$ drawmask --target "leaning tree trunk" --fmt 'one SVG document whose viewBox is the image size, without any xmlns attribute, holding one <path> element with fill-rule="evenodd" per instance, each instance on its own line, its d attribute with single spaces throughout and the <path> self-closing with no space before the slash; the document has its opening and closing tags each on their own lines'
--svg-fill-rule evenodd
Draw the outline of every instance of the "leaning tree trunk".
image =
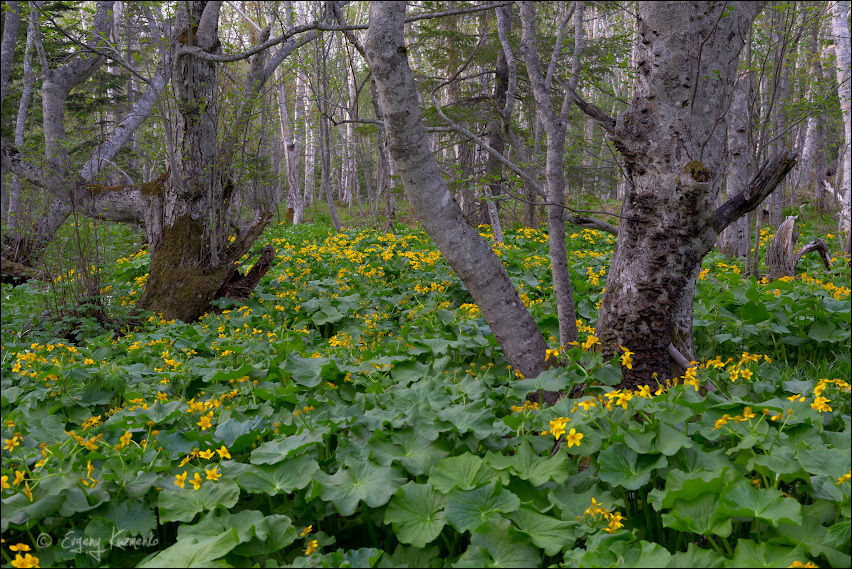
<svg viewBox="0 0 852 569">
<path fill-rule="evenodd" d="M 718 232 L 744 212 L 741 205 L 720 228 L 715 218 L 713 180 L 722 174 L 726 130 L 725 115 L 737 77 L 737 60 L 748 30 L 763 3 L 736 3 L 730 8 L 704 1 L 689 4 L 644 2 L 638 5 L 637 82 L 634 97 L 626 111 L 615 120 L 584 103 L 581 107 L 607 129 L 624 158 L 630 180 L 597 327 L 605 356 L 615 355 L 623 346 L 635 352 L 632 370 L 625 370 L 624 387 L 650 383 L 655 372 L 664 378 L 672 375 L 670 344 L 688 359 L 694 359 L 691 315 L 697 277 L 702 258 L 714 246 Z M 727 211 L 733 200 L 753 202 L 759 195 L 739 195 L 718 209 Z M 700 79 L 716 70 L 719 79 Z"/>
<path fill-rule="evenodd" d="M 407 57 L 403 29 L 405 3 L 373 2 L 370 6 L 369 28 L 365 46 L 368 64 L 375 80 L 386 129 L 389 150 L 402 180 L 406 194 L 420 222 L 470 292 L 512 366 L 526 376 L 534 377 L 543 370 L 547 346 L 536 324 L 521 301 L 498 257 L 491 250 L 490 246 L 466 220 L 450 192 L 431 153 L 417 103 L 417 91 Z"/>
</svg>

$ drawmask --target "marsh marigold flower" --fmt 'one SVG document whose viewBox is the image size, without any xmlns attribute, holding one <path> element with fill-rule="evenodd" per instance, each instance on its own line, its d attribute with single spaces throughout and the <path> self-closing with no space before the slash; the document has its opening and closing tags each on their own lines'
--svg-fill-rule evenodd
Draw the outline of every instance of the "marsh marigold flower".
<svg viewBox="0 0 852 569">
<path fill-rule="evenodd" d="M 182 474 L 177 475 L 176 474 L 174 484 L 181 488 L 184 488 L 187 477 L 187 472 L 185 471 Z"/>
<path fill-rule="evenodd" d="M 189 480 L 190 482 L 193 486 L 195 491 L 199 490 L 203 482 L 203 480 L 200 475 L 196 471 L 193 478 Z"/>
<path fill-rule="evenodd" d="M 632 369 L 632 356 L 636 352 L 633 352 L 623 346 L 619 346 L 624 353 L 620 356 L 622 365 L 628 369 Z"/>
<path fill-rule="evenodd" d="M 221 477 L 221 473 L 218 472 L 218 467 L 214 467 L 213 469 L 205 469 L 205 473 L 207 474 L 206 478 L 207 480 L 216 481 Z"/>
<path fill-rule="evenodd" d="M 579 446 L 581 439 L 585 436 L 581 433 L 577 433 L 575 428 L 572 428 L 566 436 L 567 446 L 569 448 L 575 445 Z"/>
<path fill-rule="evenodd" d="M 589 335 L 582 345 L 583 350 L 587 350 L 596 344 L 598 344 L 599 340 L 595 335 Z"/>
<path fill-rule="evenodd" d="M 306 549 L 305 550 L 305 555 L 309 555 L 318 550 L 318 541 L 316 540 L 312 540 L 310 541 L 309 541 Z"/>
<path fill-rule="evenodd" d="M 11 561 L 11 566 L 18 568 L 36 568 L 40 567 L 39 562 L 39 558 L 35 557 L 28 553 L 26 553 L 24 557 L 17 553 L 15 559 Z"/>
</svg>

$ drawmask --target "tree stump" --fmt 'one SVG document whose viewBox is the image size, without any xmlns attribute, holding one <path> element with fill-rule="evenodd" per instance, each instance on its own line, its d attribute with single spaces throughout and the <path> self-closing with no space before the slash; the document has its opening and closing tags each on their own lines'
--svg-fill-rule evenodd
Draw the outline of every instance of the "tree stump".
<svg viewBox="0 0 852 569">
<path fill-rule="evenodd" d="M 829 271 L 832 267 L 827 245 L 823 239 L 818 238 L 806 244 L 800 251 L 795 252 L 795 244 L 798 236 L 795 232 L 795 223 L 798 216 L 788 216 L 780 226 L 767 252 L 768 278 L 774 280 L 784 277 L 795 277 L 798 263 L 803 256 L 813 251 L 818 252 L 824 264 Z"/>
</svg>

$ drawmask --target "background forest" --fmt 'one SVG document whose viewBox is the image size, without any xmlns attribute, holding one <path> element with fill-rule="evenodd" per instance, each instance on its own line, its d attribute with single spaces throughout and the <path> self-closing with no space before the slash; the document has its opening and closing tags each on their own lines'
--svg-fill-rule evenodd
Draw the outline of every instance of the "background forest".
<svg viewBox="0 0 852 569">
<path fill-rule="evenodd" d="M 844 566 L 850 566 L 850 174 L 852 170 L 849 2 L 415 2 L 34 2 L 2 3 L 0 154 L 2 158 L 2 556 L 11 566 Z"/>
</svg>

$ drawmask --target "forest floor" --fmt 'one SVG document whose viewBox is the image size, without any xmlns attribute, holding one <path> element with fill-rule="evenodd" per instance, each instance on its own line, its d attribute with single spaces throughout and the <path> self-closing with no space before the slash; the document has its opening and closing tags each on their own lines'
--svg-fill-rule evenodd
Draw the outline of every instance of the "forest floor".
<svg viewBox="0 0 852 569">
<path fill-rule="evenodd" d="M 767 282 L 743 277 L 743 264 L 711 252 L 705 260 L 696 297 L 694 326 L 699 363 L 681 378 L 635 392 L 615 389 L 636 345 L 608 362 L 597 352 L 594 329 L 615 237 L 587 229 L 568 233 L 580 339 L 577 346 L 559 347 L 545 232 L 506 223 L 505 243 L 492 245 L 561 364 L 531 380 L 511 370 L 468 292 L 420 228 L 399 224 L 396 236 L 359 225 L 335 234 L 317 210 L 308 225 L 272 225 L 257 244 L 276 247 L 277 263 L 246 302 L 218 301 L 218 308 L 192 324 L 164 320 L 153 314 L 133 323 L 128 315 L 145 282 L 150 255 L 135 231 L 99 228 L 100 254 L 84 270 L 100 275 L 103 301 L 117 330 L 104 330 L 102 321 L 61 308 L 77 293 L 79 271 L 56 248 L 53 282 L 2 287 L 2 554 L 7 563 L 49 566 L 383 566 L 612 566 L 620 562 L 650 566 L 735 566 L 850 566 L 850 272 L 838 239 L 816 223 L 800 223 L 801 242 L 824 237 L 835 257 L 835 268 L 827 273 L 816 257 L 803 259 L 797 278 Z M 582 395 L 543 409 L 526 401 L 529 392 L 577 389 Z M 83 235 L 95 235 L 90 222 L 80 222 Z"/>
</svg>

